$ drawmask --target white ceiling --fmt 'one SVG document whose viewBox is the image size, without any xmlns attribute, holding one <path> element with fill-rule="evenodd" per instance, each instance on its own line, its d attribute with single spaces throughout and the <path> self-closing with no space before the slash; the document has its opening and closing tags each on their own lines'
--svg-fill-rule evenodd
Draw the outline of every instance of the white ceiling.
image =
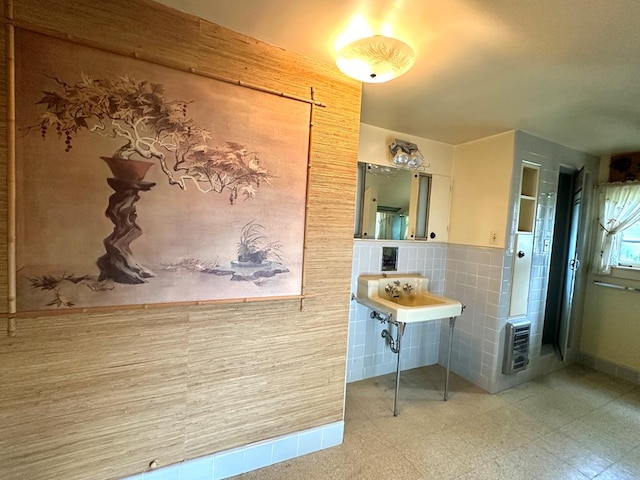
<svg viewBox="0 0 640 480">
<path fill-rule="evenodd" d="M 361 122 L 452 144 L 457 144 L 514 129 L 521 129 L 541 137 L 596 155 L 640 150 L 640 0 L 194 0 L 158 0 L 164 4 L 294 52 L 333 63 L 335 42 L 356 13 L 363 14 L 377 34 L 385 21 L 393 25 L 394 35 L 410 44 L 417 53 L 414 68 L 400 78 L 384 84 L 364 84 Z"/>
</svg>

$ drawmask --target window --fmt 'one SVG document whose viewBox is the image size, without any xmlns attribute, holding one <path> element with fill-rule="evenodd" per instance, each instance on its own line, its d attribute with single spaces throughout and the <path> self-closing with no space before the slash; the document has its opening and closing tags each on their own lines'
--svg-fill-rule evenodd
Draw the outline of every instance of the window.
<svg viewBox="0 0 640 480">
<path fill-rule="evenodd" d="M 607 275 L 611 274 L 611 267 L 623 266 L 640 267 L 640 181 L 630 183 L 612 183 L 599 186 L 598 191 L 598 231 L 594 262 L 594 270 L 596 274 Z"/>
<path fill-rule="evenodd" d="M 640 268 L 640 222 L 636 222 L 634 225 L 621 232 L 620 237 L 620 244 L 618 260 L 618 264 L 619 266 Z"/>
</svg>

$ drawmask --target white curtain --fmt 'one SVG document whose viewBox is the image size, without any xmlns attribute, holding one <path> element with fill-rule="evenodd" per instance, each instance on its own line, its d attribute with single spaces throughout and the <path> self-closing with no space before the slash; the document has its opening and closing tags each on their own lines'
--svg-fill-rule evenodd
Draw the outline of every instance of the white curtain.
<svg viewBox="0 0 640 480">
<path fill-rule="evenodd" d="M 598 186 L 598 234 L 594 260 L 595 274 L 611 274 L 611 266 L 617 265 L 618 261 L 617 257 L 620 243 L 620 233 L 640 220 L 640 183 L 632 184 L 610 184 Z"/>
</svg>

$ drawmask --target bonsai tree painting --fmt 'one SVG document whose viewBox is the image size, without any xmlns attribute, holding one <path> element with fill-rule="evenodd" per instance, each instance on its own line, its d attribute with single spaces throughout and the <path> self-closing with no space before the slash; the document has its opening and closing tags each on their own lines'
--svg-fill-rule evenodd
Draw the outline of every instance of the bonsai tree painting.
<svg viewBox="0 0 640 480">
<path fill-rule="evenodd" d="M 72 154 L 74 137 L 84 132 L 120 140 L 119 147 L 102 157 L 114 175 L 106 180 L 115 193 L 111 195 L 106 213 L 114 225 L 114 232 L 104 240 L 106 253 L 97 260 L 101 279 L 130 284 L 142 283 L 155 274 L 134 260 L 129 244 L 141 235 L 142 231 L 136 223 L 136 203 L 139 199 L 139 192 L 149 190 L 156 184 L 143 181 L 147 170 L 157 162 L 170 184 L 186 190 L 190 184 L 204 193 L 227 194 L 231 205 L 240 197 L 246 199 L 254 198 L 261 184 L 268 183 L 273 176 L 267 169 L 261 167 L 258 153 L 250 151 L 238 143 L 230 142 L 215 146 L 209 145 L 210 133 L 188 116 L 189 101 L 167 98 L 162 85 L 125 76 L 94 78 L 82 72 L 79 82 L 69 83 L 57 77 L 50 77 L 56 87 L 45 91 L 39 103 L 46 107 L 37 124 L 43 139 L 52 134 L 65 143 L 65 152 Z"/>
</svg>

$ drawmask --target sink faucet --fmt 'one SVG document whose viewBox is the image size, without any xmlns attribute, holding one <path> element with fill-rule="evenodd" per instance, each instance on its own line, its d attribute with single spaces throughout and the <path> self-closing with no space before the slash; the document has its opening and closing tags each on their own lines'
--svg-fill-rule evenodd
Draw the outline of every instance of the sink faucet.
<svg viewBox="0 0 640 480">
<path fill-rule="evenodd" d="M 411 284 L 407 283 L 406 282 L 403 286 L 403 290 L 408 293 L 411 293 L 414 289 L 414 288 Z"/>
<path fill-rule="evenodd" d="M 398 281 L 394 281 L 393 284 L 387 284 L 385 287 L 385 292 L 395 298 L 398 298 L 400 295 L 400 286 L 399 288 L 400 282 Z"/>
</svg>

